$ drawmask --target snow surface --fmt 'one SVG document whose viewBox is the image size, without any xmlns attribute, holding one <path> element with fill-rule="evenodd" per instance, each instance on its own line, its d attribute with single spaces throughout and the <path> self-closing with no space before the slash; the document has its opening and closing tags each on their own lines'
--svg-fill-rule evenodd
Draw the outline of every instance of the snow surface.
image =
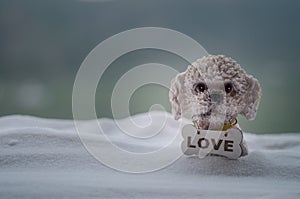
<svg viewBox="0 0 300 199">
<path fill-rule="evenodd" d="M 103 165 L 87 152 L 80 140 L 72 120 L 43 119 L 29 116 L 8 116 L 0 118 L 0 198 L 154 198 L 284 198 L 300 198 L 300 134 L 295 133 L 275 135 L 257 135 L 248 133 L 244 135 L 249 147 L 250 155 L 236 160 L 230 160 L 220 157 L 207 157 L 203 159 L 181 156 L 176 162 L 161 170 L 154 172 L 142 174 L 130 174 L 116 171 Z M 107 119 L 98 119 L 105 130 L 106 134 L 111 136 L 120 146 L 132 150 L 146 151 L 158 147 L 164 140 L 173 136 L 172 130 L 177 125 L 174 120 L 168 119 L 166 125 L 162 130 L 165 135 L 160 142 L 137 142 L 122 133 L 115 125 L 113 120 Z M 88 135 L 92 137 L 93 129 L 89 128 L 90 121 L 81 121 L 80 125 L 85 126 Z M 161 120 L 162 113 L 155 113 L 153 121 Z M 144 121 L 145 114 L 134 116 L 138 120 Z M 124 124 L 130 119 L 123 119 Z"/>
</svg>

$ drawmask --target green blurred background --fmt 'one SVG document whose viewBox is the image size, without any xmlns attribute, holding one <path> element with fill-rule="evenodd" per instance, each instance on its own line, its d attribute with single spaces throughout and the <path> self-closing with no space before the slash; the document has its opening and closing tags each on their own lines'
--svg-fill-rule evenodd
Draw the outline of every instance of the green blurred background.
<svg viewBox="0 0 300 199">
<path fill-rule="evenodd" d="M 0 115 L 23 114 L 55 118 L 72 118 L 72 91 L 74 79 L 82 61 L 95 46 L 105 39 L 115 34 L 132 28 L 152 26 L 170 28 L 181 32 L 195 39 L 211 54 L 224 54 L 237 60 L 247 72 L 254 75 L 261 83 L 263 91 L 263 96 L 256 120 L 249 122 L 240 117 L 239 121 L 244 130 L 257 133 L 300 132 L 300 123 L 298 117 L 300 96 L 298 91 L 300 83 L 299 53 L 300 49 L 300 1 L 292 0 L 267 0 L 263 1 L 255 0 L 250 1 L 242 0 L 191 0 L 185 1 L 173 0 L 49 0 L 0 0 Z M 131 68 L 142 63 L 155 62 L 169 65 L 180 71 L 186 70 L 187 63 L 170 53 L 149 49 L 140 51 L 133 51 L 117 59 L 105 73 L 96 95 L 96 109 L 99 117 L 111 117 L 110 98 L 114 84 L 122 74 Z M 169 111 L 168 92 L 165 88 L 153 85 L 140 87 L 134 94 L 130 101 L 130 113 L 134 114 L 147 111 L 152 104 L 158 103 L 164 105 Z"/>
</svg>

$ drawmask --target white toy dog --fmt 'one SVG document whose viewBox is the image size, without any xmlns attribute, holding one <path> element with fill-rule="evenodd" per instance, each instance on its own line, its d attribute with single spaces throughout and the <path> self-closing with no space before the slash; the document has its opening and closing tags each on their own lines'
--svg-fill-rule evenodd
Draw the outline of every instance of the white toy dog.
<svg viewBox="0 0 300 199">
<path fill-rule="evenodd" d="M 226 130 L 234 126 L 238 127 L 236 117 L 240 114 L 244 116 L 249 120 L 253 120 L 256 116 L 261 96 L 261 89 L 258 80 L 244 71 L 236 61 L 231 58 L 221 55 L 210 55 L 200 59 L 188 66 L 186 71 L 177 75 L 172 81 L 169 95 L 173 113 L 176 120 L 182 117 L 183 113 L 187 112 L 192 113 L 192 119 L 194 124 L 197 129 L 210 130 Z M 242 156 L 248 153 L 245 143 L 243 141 L 242 148 Z"/>
</svg>

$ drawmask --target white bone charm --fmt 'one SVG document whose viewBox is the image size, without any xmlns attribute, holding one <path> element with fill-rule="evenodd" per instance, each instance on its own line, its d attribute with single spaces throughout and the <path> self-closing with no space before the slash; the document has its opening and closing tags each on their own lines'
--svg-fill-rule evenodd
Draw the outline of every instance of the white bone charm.
<svg viewBox="0 0 300 199">
<path fill-rule="evenodd" d="M 235 159 L 239 158 L 242 154 L 242 150 L 241 146 L 243 138 L 242 132 L 236 128 L 231 128 L 226 131 L 222 131 L 202 130 L 196 129 L 192 124 L 188 124 L 183 127 L 182 131 L 183 141 L 181 147 L 184 154 L 189 156 L 194 155 L 198 155 L 200 158 L 209 155 L 217 155 L 226 157 L 230 159 Z"/>
</svg>

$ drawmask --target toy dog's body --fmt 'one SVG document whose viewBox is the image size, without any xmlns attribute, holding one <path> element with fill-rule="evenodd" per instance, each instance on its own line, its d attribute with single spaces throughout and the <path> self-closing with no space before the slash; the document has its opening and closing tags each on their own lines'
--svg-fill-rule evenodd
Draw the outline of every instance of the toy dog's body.
<svg viewBox="0 0 300 199">
<path fill-rule="evenodd" d="M 181 73 L 174 78 L 171 83 L 170 94 L 170 101 L 172 105 L 172 112 L 177 120 L 186 112 L 192 113 L 192 119 L 196 128 L 206 130 L 225 130 L 232 127 L 239 128 L 235 118 L 240 114 L 244 116 L 249 120 L 253 120 L 255 118 L 261 95 L 261 89 L 258 80 L 244 71 L 237 62 L 230 58 L 220 55 L 209 55 L 211 56 L 204 57 L 191 64 L 185 72 Z M 246 155 L 248 151 L 244 143 L 242 147 L 243 149 L 244 147 L 242 155 Z"/>
</svg>

